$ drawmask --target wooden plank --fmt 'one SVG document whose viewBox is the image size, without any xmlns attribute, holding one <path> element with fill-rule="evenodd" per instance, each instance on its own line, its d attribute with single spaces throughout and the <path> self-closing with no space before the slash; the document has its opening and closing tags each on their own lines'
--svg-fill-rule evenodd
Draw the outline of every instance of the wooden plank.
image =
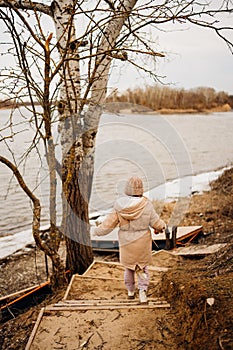
<svg viewBox="0 0 233 350">
<path fill-rule="evenodd" d="M 123 265 L 119 262 L 104 261 L 100 260 L 95 260 L 94 262 L 98 264 L 102 264 L 109 265 L 118 266 L 122 267 Z"/>
<path fill-rule="evenodd" d="M 191 226 L 189 227 L 178 227 L 177 232 L 177 240 L 183 240 L 187 238 L 191 237 L 197 234 L 203 230 L 203 227 L 201 226 Z"/>
<path fill-rule="evenodd" d="M 20 294 L 24 294 L 40 286 L 38 283 L 37 285 L 35 285 L 31 287 L 26 288 L 14 293 L 9 294 L 0 298 L 0 302 L 5 301 L 3 300 L 14 298 L 20 295 Z"/>
<path fill-rule="evenodd" d="M 95 280 L 112 281 L 121 281 L 125 280 L 122 278 L 118 278 L 106 277 L 90 276 L 81 275 L 76 274 L 72 276 L 74 276 L 74 279 L 87 280 L 87 281 L 90 280 Z"/>
<path fill-rule="evenodd" d="M 184 247 L 181 247 L 173 250 L 172 253 L 172 254 L 176 255 L 185 256 L 203 256 L 215 253 L 226 245 L 228 243 L 218 243 L 220 244 L 206 245 L 198 245 L 200 244 L 195 245 L 195 244 Z"/>
<path fill-rule="evenodd" d="M 69 304 L 71 305 L 61 304 L 53 305 L 54 310 L 60 310 L 64 308 L 67 310 L 71 310 L 83 308 L 81 309 L 88 309 L 93 307 L 94 309 L 104 307 L 104 309 L 112 308 L 113 307 L 115 309 L 119 307 L 126 306 L 130 308 L 136 306 L 141 305 L 141 304 L 138 300 L 137 302 L 133 302 L 117 303 L 109 303 L 111 304 L 105 303 L 97 304 L 93 303 L 89 304 L 88 303 L 84 304 L 79 304 L 81 305 L 75 304 Z M 154 303 L 148 302 L 147 305 L 155 305 L 153 306 L 159 305 L 159 306 L 163 305 L 167 306 L 169 304 L 165 301 L 161 302 L 157 301 L 159 302 L 152 302 Z"/>
<path fill-rule="evenodd" d="M 120 279 L 123 280 L 124 272 L 125 268 L 118 262 L 112 262 L 102 261 L 96 260 L 91 266 L 91 267 L 88 271 L 83 274 L 83 276 L 91 277 L 108 278 Z"/>
<path fill-rule="evenodd" d="M 104 252 L 119 253 L 119 249 L 113 248 L 107 248 L 93 247 L 93 251 L 98 252 L 102 252 L 102 253 Z"/>
<path fill-rule="evenodd" d="M 140 304 L 120 305 L 87 305 L 71 306 L 73 307 L 66 306 L 54 307 L 54 306 L 46 308 L 46 311 L 77 311 L 96 310 L 109 310 L 124 309 L 128 309 L 141 308 L 145 309 L 166 308 L 170 308 L 170 304 L 168 303 L 159 303 L 161 304 L 153 303 L 148 303 L 146 304 Z"/>
<path fill-rule="evenodd" d="M 182 240 L 194 235 L 196 233 L 198 233 L 202 231 L 203 229 L 203 227 L 199 225 L 200 226 L 178 226 L 177 229 L 176 240 Z M 156 241 L 160 241 L 158 240 L 165 241 L 166 238 L 164 233 L 162 233 L 156 234 L 152 233 L 152 238 Z M 173 228 L 169 227 L 170 235 L 170 239 L 172 236 L 172 229 Z"/>
<path fill-rule="evenodd" d="M 63 299 L 67 299 L 68 296 L 73 283 L 73 281 L 77 275 L 72 275 L 72 277 L 69 284 L 67 288 Z"/>
<path fill-rule="evenodd" d="M 95 265 L 96 261 L 94 260 L 88 268 L 83 274 L 84 277 L 90 270 L 90 268 L 91 270 L 94 265 Z"/>
<path fill-rule="evenodd" d="M 0 307 L 1 310 L 3 310 L 7 308 L 12 305 L 13 305 L 30 296 L 38 291 L 43 288 L 47 286 L 49 286 L 50 282 L 48 281 L 31 290 L 15 299 L 14 299 L 6 304 Z"/>
<path fill-rule="evenodd" d="M 83 302 L 74 301 L 70 303 L 63 303 L 61 302 L 53 305 L 53 307 L 59 309 L 62 307 L 66 307 L 70 308 L 95 306 L 99 307 L 100 306 L 113 306 L 115 307 L 125 305 L 125 306 L 140 305 L 140 304 L 139 300 L 135 299 L 136 300 L 120 300 L 122 301 L 116 300 L 104 300 L 106 301 L 98 300 L 83 300 Z M 149 304 L 157 305 L 164 304 L 168 304 L 166 300 L 154 300 L 148 299 Z"/>
<path fill-rule="evenodd" d="M 100 299 L 80 299 L 78 300 L 63 300 L 60 302 L 54 304 L 55 306 L 63 304 L 65 305 L 74 304 L 78 304 L 82 305 L 88 303 L 108 303 L 110 304 L 130 302 L 131 303 L 136 302 L 134 303 L 139 302 L 135 299 L 130 299 L 132 300 L 124 299 L 104 299 L 106 300 Z M 154 302 L 166 302 L 166 300 L 161 298 L 149 298 L 149 301 Z"/>
<path fill-rule="evenodd" d="M 45 307 L 44 307 L 41 309 L 36 322 L 34 326 L 31 334 L 28 341 L 26 346 L 25 349 L 26 350 L 30 350 L 30 348 L 32 344 L 38 329 L 43 316 L 44 315 Z"/>
</svg>

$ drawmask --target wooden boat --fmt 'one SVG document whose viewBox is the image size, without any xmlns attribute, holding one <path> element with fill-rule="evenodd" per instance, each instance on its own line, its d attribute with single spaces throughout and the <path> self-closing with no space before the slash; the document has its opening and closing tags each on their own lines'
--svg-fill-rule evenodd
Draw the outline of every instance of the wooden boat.
<svg viewBox="0 0 233 350">
<path fill-rule="evenodd" d="M 168 250 L 175 248 L 175 247 L 184 246 L 189 243 L 193 242 L 197 242 L 199 238 L 203 236 L 203 226 L 173 226 L 168 228 L 165 233 L 154 234 L 152 230 L 152 249 L 155 250 L 165 249 Z M 93 250 L 99 252 L 119 252 L 118 232 L 118 228 L 114 229 L 111 233 L 105 236 L 93 236 L 94 226 L 91 231 L 91 239 Z"/>
</svg>

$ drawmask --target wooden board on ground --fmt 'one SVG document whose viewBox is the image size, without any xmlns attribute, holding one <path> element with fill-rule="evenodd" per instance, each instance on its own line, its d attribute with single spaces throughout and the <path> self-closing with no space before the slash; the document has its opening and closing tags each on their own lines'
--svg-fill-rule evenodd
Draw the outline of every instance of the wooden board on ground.
<svg viewBox="0 0 233 350">
<path fill-rule="evenodd" d="M 160 350 L 165 349 L 164 344 L 169 343 L 171 347 L 173 343 L 173 335 L 165 331 L 161 325 L 161 318 L 166 319 L 167 309 L 156 309 L 155 313 L 151 308 L 134 308 L 130 309 L 94 310 L 76 311 L 78 310 L 53 310 L 45 309 L 41 315 L 31 336 L 25 350 L 70 349 L 68 350 L 81 349 L 125 350 L 138 349 L 155 349 Z"/>
<path fill-rule="evenodd" d="M 140 299 L 136 298 L 131 300 L 127 299 L 120 299 L 116 300 L 110 299 L 105 300 L 107 299 L 100 300 L 102 299 L 95 300 L 97 299 L 91 300 L 63 300 L 57 303 L 48 308 L 53 310 L 57 309 L 58 310 L 65 308 L 66 309 L 72 309 L 70 308 L 78 309 L 82 308 L 87 309 L 90 307 L 95 308 L 103 308 L 107 309 L 114 308 L 118 308 L 121 306 L 125 308 L 126 307 L 130 308 L 139 307 L 170 307 L 170 304 L 167 303 L 167 301 L 161 298 L 148 298 L 148 303 L 144 304 L 140 304 L 139 300 Z"/>
<path fill-rule="evenodd" d="M 100 300 L 63 300 L 63 301 L 46 308 L 46 310 L 54 311 L 57 310 L 64 311 L 71 310 L 71 311 L 75 310 L 79 311 L 84 310 L 82 311 L 89 310 L 104 310 L 125 309 L 144 308 L 148 309 L 163 308 L 169 308 L 170 304 L 165 300 L 157 298 L 157 299 L 148 298 L 148 303 L 140 303 L 138 299 L 131 300 L 123 299 L 115 300 L 108 299 Z"/>
<path fill-rule="evenodd" d="M 225 243 L 221 243 L 219 244 L 208 245 L 204 245 L 196 244 L 198 245 L 192 244 L 191 244 L 185 247 L 181 247 L 173 250 L 171 254 L 188 257 L 197 256 L 204 256 L 215 253 L 225 246 L 227 244 Z"/>
</svg>

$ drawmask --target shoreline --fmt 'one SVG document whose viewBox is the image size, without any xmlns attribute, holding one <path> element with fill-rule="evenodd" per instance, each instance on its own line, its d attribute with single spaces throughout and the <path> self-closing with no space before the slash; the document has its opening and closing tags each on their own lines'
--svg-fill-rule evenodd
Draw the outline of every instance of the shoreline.
<svg viewBox="0 0 233 350">
<path fill-rule="evenodd" d="M 119 106 L 107 108 L 104 111 L 104 113 L 109 113 L 130 114 L 136 114 L 157 115 L 167 115 L 178 114 L 182 115 L 187 114 L 193 115 L 191 114 L 204 114 L 221 113 L 225 113 L 230 112 L 233 110 L 231 106 L 228 104 L 226 104 L 208 109 L 196 109 L 190 108 L 186 109 L 166 108 L 162 108 L 158 110 L 151 110 L 150 108 L 141 106 L 133 105 L 129 103 L 130 107 L 120 108 L 116 108 Z M 120 102 L 119 105 L 121 104 Z"/>
<path fill-rule="evenodd" d="M 214 180 L 218 178 L 223 172 L 230 167 L 226 167 L 220 168 L 213 171 L 200 173 L 201 174 L 191 175 L 186 177 L 181 179 L 177 178 L 178 179 L 171 180 L 154 188 L 147 192 L 145 192 L 145 196 L 147 196 L 153 201 L 159 201 L 164 203 L 164 204 L 168 203 L 175 202 L 180 198 L 189 198 L 193 194 L 200 194 L 204 191 L 209 190 L 209 183 Z M 1 252 L 0 250 L 0 263 L 6 259 L 10 256 L 23 254 L 34 249 L 34 245 L 35 243 L 32 235 L 31 228 L 27 229 L 14 234 L 0 237 Z M 180 197 L 180 184 L 181 180 L 186 180 L 186 178 L 190 181 L 192 186 L 188 188 L 188 192 L 184 193 Z M 98 220 L 97 217 L 106 215 L 108 212 L 107 210 L 106 212 L 90 213 L 90 222 L 94 225 L 96 220 Z M 91 217 L 95 217 L 95 221 L 93 218 Z M 44 229 L 47 227 L 43 227 Z"/>
<path fill-rule="evenodd" d="M 149 114 L 154 115 L 159 114 L 163 115 L 164 114 L 209 114 L 219 112 L 229 112 L 233 110 L 233 108 L 228 103 L 211 108 L 207 109 L 201 109 L 189 108 L 185 109 L 167 108 L 162 108 L 158 110 L 151 110 L 150 108 L 141 106 L 134 105 L 130 103 L 127 103 L 133 106 L 131 107 L 125 108 L 119 109 L 121 108 L 107 108 L 102 112 L 106 113 L 109 112 L 109 113 L 132 114 Z M 0 112 L 1 110 L 18 109 L 24 107 L 30 106 L 30 104 L 26 105 L 8 106 L 1 106 L 0 104 Z M 117 104 L 117 103 L 121 104 L 122 103 L 120 102 L 112 102 Z M 35 105 L 39 106 L 39 103 Z M 122 102 L 123 105 L 125 103 L 123 102 Z"/>
</svg>

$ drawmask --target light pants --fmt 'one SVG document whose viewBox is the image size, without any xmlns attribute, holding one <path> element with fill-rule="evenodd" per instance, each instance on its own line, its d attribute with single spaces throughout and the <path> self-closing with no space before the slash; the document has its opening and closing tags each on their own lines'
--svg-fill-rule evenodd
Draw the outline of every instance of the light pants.
<svg viewBox="0 0 233 350">
<path fill-rule="evenodd" d="M 124 277 L 124 282 L 127 289 L 129 291 L 133 292 L 135 289 L 135 270 L 129 269 L 130 268 L 125 268 Z M 143 269 L 143 274 L 139 273 L 137 273 L 138 279 L 138 289 L 147 291 L 149 283 L 149 279 L 148 266 L 145 266 Z"/>
</svg>

